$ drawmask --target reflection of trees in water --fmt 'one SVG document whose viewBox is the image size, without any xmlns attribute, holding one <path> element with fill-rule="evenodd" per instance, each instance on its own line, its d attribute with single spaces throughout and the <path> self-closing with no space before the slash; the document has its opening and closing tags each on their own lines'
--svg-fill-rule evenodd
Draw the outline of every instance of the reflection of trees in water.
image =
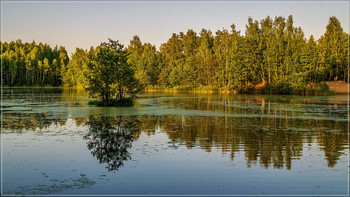
<svg viewBox="0 0 350 197">
<path fill-rule="evenodd" d="M 85 137 L 91 141 L 90 149 L 101 163 L 111 163 L 111 169 L 115 160 L 115 165 L 124 158 L 129 159 L 128 154 L 121 154 L 123 147 L 113 147 L 119 143 L 123 144 L 126 152 L 131 146 L 133 136 L 137 138 L 141 132 L 134 132 L 130 135 L 123 135 L 117 132 L 122 128 L 128 128 L 134 130 L 141 130 L 148 135 L 155 134 L 155 128 L 159 128 L 167 133 L 170 139 L 175 142 L 181 140 L 189 149 L 198 146 L 209 152 L 214 148 L 220 148 L 224 154 L 228 154 L 233 160 L 237 152 L 244 151 L 245 156 L 248 166 L 258 163 L 266 168 L 270 167 L 291 169 L 292 159 L 299 159 L 303 153 L 303 148 L 309 144 L 316 144 L 324 153 L 329 167 L 334 167 L 347 146 L 348 128 L 348 121 L 338 121 L 338 118 L 344 119 L 347 115 L 346 107 L 342 104 L 317 103 L 312 100 L 288 99 L 275 102 L 271 102 L 262 98 L 246 98 L 239 96 L 235 98 L 225 96 L 220 100 L 210 97 L 194 97 L 188 99 L 180 98 L 181 103 L 174 99 L 169 101 L 165 100 L 160 102 L 167 102 L 168 107 L 173 109 L 183 108 L 191 110 L 215 111 L 224 114 L 242 114 L 242 117 L 217 116 L 197 116 L 177 115 L 161 116 L 147 115 L 137 117 L 141 122 L 135 121 L 136 117 L 115 117 L 93 116 L 73 119 L 77 125 L 89 125 L 89 134 Z M 11 113 L 7 112 L 2 115 L 3 128 L 19 131 L 26 130 L 32 130 L 46 128 L 53 124 L 58 126 L 64 125 L 68 117 L 68 113 Z M 311 119 L 299 118 L 311 113 Z M 309 103 L 309 105 L 300 105 L 300 103 Z M 243 117 L 248 114 L 252 116 Z"/>
<path fill-rule="evenodd" d="M 88 140 L 87 145 L 88 149 L 90 150 L 92 155 L 98 159 L 100 163 L 105 163 L 107 164 L 106 168 L 110 171 L 115 170 L 122 166 L 124 161 L 131 159 L 130 153 L 128 152 L 132 145 L 133 140 L 133 136 L 138 130 L 136 117 L 124 117 L 120 116 L 114 117 L 108 116 L 94 115 L 89 117 L 87 124 L 89 128 L 89 132 L 84 136 L 84 140 Z"/>
<path fill-rule="evenodd" d="M 65 101 L 88 101 L 88 94 L 84 89 L 80 88 L 20 88 L 12 89 L 4 88 L 3 91 L 3 100 L 15 100 L 22 99 L 31 103 L 41 103 L 52 102 L 50 103 Z"/>
<path fill-rule="evenodd" d="M 236 152 L 240 151 L 244 151 L 248 167 L 255 163 L 259 163 L 266 168 L 270 167 L 291 169 L 292 160 L 301 158 L 303 149 L 306 143 L 317 143 L 325 152 L 325 157 L 329 167 L 333 167 L 345 149 L 347 144 L 347 126 L 343 122 L 339 122 L 327 120 L 307 120 L 294 118 L 290 119 L 282 118 L 262 118 L 258 117 L 254 118 L 219 117 L 181 116 L 165 116 L 159 117 L 155 120 L 149 116 L 140 117 L 143 129 L 147 129 L 143 124 L 152 125 L 157 124 L 160 128 L 166 132 L 172 141 L 182 140 L 189 149 L 198 145 L 207 152 L 210 152 L 212 148 L 220 148 L 224 154 L 229 154 L 233 161 Z"/>
<path fill-rule="evenodd" d="M 251 96 L 237 95 L 233 96 L 223 95 L 214 95 L 194 96 L 188 95 L 184 98 L 176 98 L 169 101 L 165 100 L 170 108 L 176 109 L 181 108 L 192 110 L 214 111 L 229 115 L 242 115 L 242 117 L 236 117 L 218 116 L 214 117 L 186 116 L 169 116 L 159 117 L 158 121 L 161 129 L 172 132 L 167 132 L 170 139 L 174 141 L 180 140 L 184 142 L 188 148 L 194 147 L 198 144 L 203 149 L 210 152 L 213 147 L 217 147 L 221 149 L 224 154 L 229 153 L 231 158 L 233 159 L 237 151 L 244 151 L 248 166 L 258 162 L 266 168 L 270 166 L 277 168 L 284 168 L 291 169 L 291 165 L 292 159 L 299 159 L 302 155 L 304 143 L 317 143 L 325 152 L 325 157 L 329 167 L 333 167 L 347 146 L 348 128 L 348 122 L 343 119 L 347 117 L 348 110 L 346 106 L 347 102 L 326 99 L 322 101 L 313 98 L 288 96 L 290 97 L 276 97 L 281 100 L 270 101 L 268 98 L 272 96 Z M 311 114 L 312 119 L 302 118 Z"/>
<path fill-rule="evenodd" d="M 78 126 L 82 126 L 86 125 L 87 121 L 88 123 L 89 118 L 87 117 L 79 117 L 72 119 L 75 121 L 77 128 Z"/>
<path fill-rule="evenodd" d="M 12 89 L 4 88 L 3 93 L 2 114 L 2 128 L 19 132 L 26 130 L 31 130 L 36 131 L 36 129 L 45 129 L 51 126 L 51 125 L 62 126 L 67 122 L 68 116 L 68 111 L 66 111 L 66 105 L 79 105 L 80 100 L 83 100 L 86 104 L 86 93 L 82 89 L 62 88 L 20 88 Z M 55 110 L 43 112 L 36 112 L 36 107 L 44 110 L 53 106 L 59 108 L 63 107 L 63 110 L 53 111 Z M 87 117 L 75 119 L 77 126 L 85 124 Z M 63 101 L 68 101 L 62 106 L 57 104 Z M 77 101 L 75 102 L 70 102 L 71 101 Z"/>
<path fill-rule="evenodd" d="M 190 116 L 171 116 L 139 116 L 137 122 L 135 117 L 115 117 L 93 116 L 74 119 L 77 126 L 85 124 L 89 126 L 89 132 L 86 138 L 90 140 L 89 148 L 101 163 L 108 163 L 109 169 L 118 168 L 124 159 L 127 160 L 129 157 L 127 151 L 131 146 L 134 137 L 137 139 L 141 132 L 134 132 L 141 130 L 148 135 L 154 134 L 155 128 L 159 128 L 165 131 L 172 141 L 176 141 L 180 140 L 190 149 L 196 146 L 199 146 L 206 151 L 210 152 L 212 148 L 218 148 L 222 150 L 223 154 L 229 154 L 232 160 L 237 152 L 244 151 L 248 167 L 253 164 L 258 163 L 266 168 L 272 166 L 276 168 L 284 168 L 291 169 L 292 159 L 299 159 L 302 155 L 303 148 L 309 144 L 317 144 L 324 152 L 329 167 L 334 167 L 347 146 L 347 122 L 339 122 L 330 120 L 314 119 L 280 118 L 254 117 L 250 118 L 230 117 Z M 42 113 L 40 114 L 3 114 L 2 120 L 4 129 L 9 129 L 17 131 L 28 130 L 33 130 L 47 128 L 51 125 L 62 126 L 67 120 L 67 115 L 54 116 L 54 114 Z M 122 131 L 129 131 L 133 130 L 130 135 Z"/>
<path fill-rule="evenodd" d="M 347 139 L 349 134 L 347 129 L 346 126 L 337 122 L 334 123 L 331 128 L 332 128 L 336 131 L 329 131 L 328 126 L 329 125 L 326 125 L 324 121 L 316 121 L 317 125 L 317 142 L 320 147 L 324 150 L 325 154 L 325 158 L 327 159 L 328 167 L 334 167 L 343 151 L 348 144 Z"/>
<path fill-rule="evenodd" d="M 2 128 L 16 131 L 17 132 L 21 132 L 24 130 L 29 130 L 36 131 L 36 129 L 40 129 L 41 130 L 45 128 L 46 129 L 52 125 L 59 126 L 64 126 L 68 118 L 68 114 L 64 113 L 58 113 L 60 114 L 49 112 L 45 112 L 43 113 L 4 113 L 2 116 Z"/>
<path fill-rule="evenodd" d="M 4 101 L 9 100 L 20 100 L 21 98 L 21 102 L 25 101 L 32 104 L 45 103 L 52 102 L 50 103 L 56 102 L 61 100 L 62 89 L 60 88 L 18 88 L 12 89 L 4 88 L 3 91 L 3 99 Z"/>
</svg>

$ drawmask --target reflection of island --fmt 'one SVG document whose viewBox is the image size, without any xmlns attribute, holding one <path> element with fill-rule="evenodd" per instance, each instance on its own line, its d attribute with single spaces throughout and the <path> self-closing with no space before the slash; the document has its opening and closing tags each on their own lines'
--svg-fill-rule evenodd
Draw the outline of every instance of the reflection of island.
<svg viewBox="0 0 350 197">
<path fill-rule="evenodd" d="M 87 124 L 89 128 L 89 132 L 84 136 L 84 140 L 88 140 L 87 145 L 88 149 L 90 150 L 92 155 L 98 159 L 100 163 L 105 163 L 107 164 L 106 168 L 110 171 L 115 170 L 122 166 L 124 161 L 131 159 L 129 151 L 132 145 L 134 133 L 138 130 L 137 125 L 137 121 L 135 117 L 123 117 L 119 116 L 115 117 L 96 115 L 94 115 L 89 117 Z"/>
</svg>

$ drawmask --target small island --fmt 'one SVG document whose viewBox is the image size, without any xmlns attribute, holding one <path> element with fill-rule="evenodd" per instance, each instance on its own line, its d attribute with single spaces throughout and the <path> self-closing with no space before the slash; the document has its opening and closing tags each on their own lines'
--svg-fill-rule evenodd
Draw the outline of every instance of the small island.
<svg viewBox="0 0 350 197">
<path fill-rule="evenodd" d="M 133 100 L 138 89 L 138 80 L 134 76 L 134 72 L 127 60 L 127 52 L 123 50 L 123 45 L 116 41 L 109 39 L 109 43 L 102 43 L 89 58 L 90 60 L 87 64 L 88 69 L 83 73 L 86 78 L 86 87 L 84 87 L 92 97 L 98 95 L 96 96 L 100 99 L 96 101 L 90 101 L 89 104 L 104 106 L 129 106 L 133 105 Z"/>
</svg>

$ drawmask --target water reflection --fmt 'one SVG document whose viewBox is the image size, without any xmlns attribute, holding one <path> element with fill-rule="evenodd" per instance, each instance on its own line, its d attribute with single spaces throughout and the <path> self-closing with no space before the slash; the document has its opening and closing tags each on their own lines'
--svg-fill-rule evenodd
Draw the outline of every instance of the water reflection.
<svg viewBox="0 0 350 197">
<path fill-rule="evenodd" d="M 302 158 L 304 146 L 310 146 L 315 143 L 323 151 L 329 167 L 334 167 L 342 154 L 347 147 L 347 126 L 338 122 L 327 120 L 314 120 L 292 119 L 287 120 L 279 118 L 236 118 L 218 117 L 186 116 L 152 116 L 148 115 L 140 116 L 110 116 L 92 115 L 85 118 L 77 118 L 73 119 L 77 126 L 82 125 L 88 126 L 88 132 L 83 138 L 88 141 L 88 148 L 93 156 L 97 158 L 100 163 L 106 163 L 109 170 L 115 170 L 122 166 L 124 160 L 130 159 L 130 155 L 128 151 L 131 148 L 134 138 L 137 139 L 141 131 L 149 135 L 155 135 L 155 127 L 166 133 L 171 141 L 184 145 L 189 149 L 199 147 L 207 152 L 211 152 L 212 148 L 217 148 L 234 160 L 236 152 L 244 151 L 247 164 L 248 167 L 257 163 L 266 168 L 270 167 L 291 169 L 292 160 Z M 68 116 L 53 118 L 46 114 L 27 114 L 27 117 L 23 118 L 23 113 L 18 120 L 14 118 L 9 114 L 4 114 L 3 119 L 3 124 L 4 128 L 10 128 L 18 132 L 23 130 L 48 128 L 50 125 L 63 126 Z"/>
<path fill-rule="evenodd" d="M 44 112 L 42 113 L 3 113 L 2 120 L 2 128 L 5 130 L 11 130 L 17 132 L 27 131 L 29 130 L 36 131 L 37 129 L 41 130 L 43 129 L 47 129 L 51 126 L 57 126 L 55 127 L 64 126 L 67 121 L 68 117 L 68 113 L 58 113 L 48 112 Z"/>
<path fill-rule="evenodd" d="M 170 140 L 174 141 L 180 141 L 190 149 L 198 146 L 208 152 L 213 148 L 219 148 L 224 154 L 228 153 L 233 161 L 235 154 L 240 151 L 244 151 L 248 168 L 253 164 L 258 163 L 266 168 L 270 167 L 291 169 L 292 159 L 299 159 L 302 157 L 303 147 L 309 145 L 316 143 L 325 153 L 325 157 L 329 167 L 334 167 L 341 154 L 343 154 L 347 146 L 347 129 L 346 124 L 340 124 L 337 122 L 326 120 L 311 120 L 295 119 L 287 120 L 279 118 L 238 118 L 216 117 L 172 116 L 164 116 L 155 118 L 150 116 L 143 116 L 139 118 L 143 128 L 149 128 L 147 125 L 151 126 L 156 125 L 167 134 Z"/>
<path fill-rule="evenodd" d="M 129 150 L 132 146 L 133 138 L 134 133 L 138 131 L 137 122 L 138 124 L 136 117 L 129 117 L 115 116 L 115 117 L 96 115 L 92 115 L 94 116 L 89 116 L 89 121 L 86 123 L 88 127 L 88 132 L 83 138 L 88 141 L 87 143 L 87 147 L 91 152 L 92 155 L 98 159 L 101 164 L 107 164 L 106 168 L 110 171 L 117 170 L 122 166 L 124 161 L 131 159 L 130 155 Z"/>
<path fill-rule="evenodd" d="M 2 112 L 3 129 L 7 132 L 13 131 L 20 132 L 29 130 L 48 129 L 54 133 L 56 128 L 48 128 L 52 125 L 59 127 L 64 126 L 67 120 L 71 119 L 75 121 L 76 126 L 86 127 L 87 133 L 84 137 L 87 142 L 87 146 L 93 156 L 106 165 L 108 170 L 116 170 L 123 165 L 124 161 L 130 159 L 129 151 L 134 140 L 137 140 L 141 133 L 145 133 L 150 136 L 156 135 L 156 130 L 166 133 L 168 139 L 178 146 L 185 145 L 188 149 L 199 148 L 207 152 L 218 149 L 234 161 L 238 152 L 244 152 L 247 167 L 258 164 L 265 168 L 292 168 L 293 160 L 302 158 L 304 149 L 310 146 L 315 146 L 322 151 L 329 167 L 335 167 L 341 155 L 345 153 L 348 148 L 347 139 L 348 139 L 347 102 L 336 97 L 286 97 L 233 95 L 185 95 L 166 97 L 162 95 L 147 95 L 139 102 L 147 105 L 137 108 L 140 114 L 124 116 L 109 116 L 85 114 L 85 116 L 74 118 L 69 117 L 69 110 L 51 111 L 47 110 L 43 112 L 18 110 L 13 108 L 14 102 L 10 99 L 18 99 L 16 92 L 11 91 L 5 94 L 5 106 L 8 110 Z M 24 98 L 33 100 L 28 104 L 42 104 L 42 102 L 59 102 L 63 100 L 76 102 L 77 97 L 81 96 L 79 92 L 71 92 L 67 89 L 60 92 L 23 92 Z M 149 115 L 141 110 L 153 109 L 160 106 L 164 111 L 169 110 L 168 115 L 161 116 L 157 115 Z M 209 116 L 201 115 L 186 114 L 186 111 L 195 110 L 199 112 L 216 112 Z M 183 115 L 179 115 L 179 111 L 170 111 L 182 109 Z M 68 103 L 65 108 L 76 106 Z M 39 95 L 38 100 L 33 99 L 35 95 Z M 133 114 L 136 110 L 127 112 Z M 98 108 L 102 111 L 107 109 Z M 47 98 L 52 93 L 52 97 Z M 155 108 L 146 108 L 150 106 Z"/>
</svg>

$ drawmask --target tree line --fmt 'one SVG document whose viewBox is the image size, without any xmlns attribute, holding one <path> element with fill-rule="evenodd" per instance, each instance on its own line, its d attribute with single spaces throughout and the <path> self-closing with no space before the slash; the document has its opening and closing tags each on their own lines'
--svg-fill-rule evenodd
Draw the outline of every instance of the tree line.
<svg viewBox="0 0 350 197">
<path fill-rule="evenodd" d="M 292 15 L 286 18 L 281 16 L 273 18 L 269 16 L 259 21 L 249 18 L 244 34 L 236 30 L 234 23 L 229 30 L 225 29 L 216 31 L 214 35 L 210 30 L 203 29 L 198 33 L 191 29 L 186 32 L 174 33 L 169 40 L 161 45 L 159 50 L 153 45 L 149 43 L 142 43 L 138 36 L 133 37 L 128 47 L 122 49 L 127 55 L 127 62 L 133 69 L 134 76 L 142 87 L 185 87 L 189 88 L 202 87 L 219 90 L 237 90 L 244 91 L 259 84 L 276 89 L 295 89 L 304 87 L 308 84 L 317 84 L 323 81 L 334 80 L 349 81 L 348 70 L 348 34 L 344 32 L 339 21 L 336 17 L 330 17 L 325 33 L 317 40 L 312 35 L 307 39 L 300 27 L 294 27 Z M 77 48 L 69 60 L 64 47 L 59 47 L 52 48 L 46 44 L 23 43 L 19 40 L 14 42 L 4 43 L 1 52 L 3 63 L 3 85 L 47 85 L 58 86 L 62 85 L 73 86 L 85 86 L 88 80 L 86 76 L 90 69 L 88 65 L 96 60 L 96 56 L 101 50 L 93 47 L 87 50 Z"/>
<path fill-rule="evenodd" d="M 69 58 L 64 47 L 60 46 L 60 47 L 57 46 L 53 48 L 46 44 L 41 43 L 37 44 L 34 40 L 32 43 L 24 43 L 20 40 L 8 42 L 1 43 L 2 77 L 3 85 L 14 86 L 34 86 L 39 85 L 43 86 L 47 84 L 54 86 L 58 86 L 62 85 L 62 74 L 66 72 L 66 67 L 69 62 Z"/>
</svg>

